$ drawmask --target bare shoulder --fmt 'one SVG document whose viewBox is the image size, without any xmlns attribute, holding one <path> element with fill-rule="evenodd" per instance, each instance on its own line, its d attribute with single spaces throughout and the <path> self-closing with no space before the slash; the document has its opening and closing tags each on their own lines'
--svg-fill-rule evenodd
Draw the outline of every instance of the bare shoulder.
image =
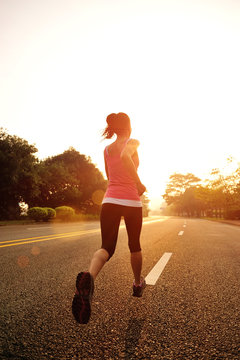
<svg viewBox="0 0 240 360">
<path fill-rule="evenodd" d="M 129 139 L 127 143 L 121 154 L 122 158 L 123 157 L 127 156 L 125 157 L 131 156 L 136 152 L 138 147 L 140 143 L 138 140 L 134 139 Z"/>
<path fill-rule="evenodd" d="M 140 144 L 139 140 L 135 139 L 130 139 L 127 144 L 127 145 L 137 148 Z"/>
</svg>

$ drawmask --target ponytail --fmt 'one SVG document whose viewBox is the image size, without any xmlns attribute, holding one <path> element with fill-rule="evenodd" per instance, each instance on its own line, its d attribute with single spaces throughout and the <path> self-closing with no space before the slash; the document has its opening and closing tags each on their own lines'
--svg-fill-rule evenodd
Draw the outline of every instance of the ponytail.
<svg viewBox="0 0 240 360">
<path fill-rule="evenodd" d="M 102 133 L 102 137 L 105 139 L 111 139 L 113 137 L 114 133 L 113 129 L 109 127 L 109 124 L 104 130 Z"/>
</svg>

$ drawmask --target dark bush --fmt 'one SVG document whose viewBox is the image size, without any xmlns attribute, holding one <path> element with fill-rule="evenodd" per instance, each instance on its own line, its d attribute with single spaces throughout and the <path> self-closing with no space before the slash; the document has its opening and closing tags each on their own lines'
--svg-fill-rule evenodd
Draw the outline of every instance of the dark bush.
<svg viewBox="0 0 240 360">
<path fill-rule="evenodd" d="M 240 218 L 240 209 L 230 209 L 226 211 L 225 210 L 224 217 L 225 219 L 232 220 L 239 220 Z"/>
<path fill-rule="evenodd" d="M 33 207 L 28 210 L 28 214 L 29 218 L 34 220 L 38 222 L 39 221 L 44 221 L 48 215 L 48 213 L 46 209 L 39 207 Z"/>
<path fill-rule="evenodd" d="M 45 219 L 43 220 L 48 221 L 51 219 L 52 219 L 56 217 L 56 211 L 53 209 L 48 207 L 44 207 L 46 208 L 42 208 L 47 211 L 47 215 Z"/>
<path fill-rule="evenodd" d="M 73 208 L 66 206 L 60 206 L 55 209 L 56 213 L 57 220 L 58 219 L 59 219 L 63 221 L 67 221 L 71 220 L 74 216 L 75 214 L 75 210 Z"/>
</svg>

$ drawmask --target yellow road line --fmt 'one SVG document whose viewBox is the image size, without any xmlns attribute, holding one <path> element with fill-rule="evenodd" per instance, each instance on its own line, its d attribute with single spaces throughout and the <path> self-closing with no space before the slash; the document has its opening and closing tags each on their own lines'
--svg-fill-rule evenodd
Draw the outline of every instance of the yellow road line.
<svg viewBox="0 0 240 360">
<path fill-rule="evenodd" d="M 74 236 L 91 234 L 95 233 L 100 232 L 100 229 L 93 229 L 95 230 L 77 231 L 79 232 L 65 233 L 56 235 L 42 236 L 30 238 L 14 240 L 5 241 L 0 243 L 5 243 L 5 245 L 0 245 L 0 247 L 4 247 L 15 246 L 25 244 L 52 240 L 60 238 L 72 237 Z"/>
<path fill-rule="evenodd" d="M 12 242 L 25 241 L 29 240 L 42 239 L 52 237 L 52 238 L 61 236 L 62 235 L 77 235 L 83 233 L 81 232 L 92 231 L 90 230 L 78 230 L 80 231 L 64 233 L 55 234 L 51 234 L 40 236 L 27 238 L 11 240 L 8 240 L 0 242 L 0 244 Z M 95 228 L 94 231 L 96 230 Z"/>
<path fill-rule="evenodd" d="M 75 236 L 91 234 L 100 232 L 100 228 L 96 229 L 90 230 L 82 230 L 75 232 L 48 235 L 33 237 L 20 239 L 12 240 L 8 240 L 0 242 L 0 244 L 4 244 L 5 245 L 0 245 L 0 248 L 21 245 L 31 243 L 47 241 L 62 238 L 71 237 Z M 158 219 L 156 220 L 152 220 L 144 222 L 143 221 L 143 225 L 149 223 L 162 221 L 162 219 Z M 121 225 L 119 229 L 125 228 L 125 225 Z"/>
</svg>

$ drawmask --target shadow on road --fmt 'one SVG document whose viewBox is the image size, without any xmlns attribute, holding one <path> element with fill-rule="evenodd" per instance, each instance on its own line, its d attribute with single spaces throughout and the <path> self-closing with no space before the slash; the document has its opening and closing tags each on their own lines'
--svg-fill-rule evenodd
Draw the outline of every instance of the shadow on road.
<svg viewBox="0 0 240 360">
<path fill-rule="evenodd" d="M 131 355 L 134 355 L 136 348 L 139 343 L 139 341 L 144 323 L 145 320 L 143 319 L 130 318 L 128 323 L 128 327 L 126 331 L 125 344 L 125 359 L 131 359 Z"/>
</svg>

